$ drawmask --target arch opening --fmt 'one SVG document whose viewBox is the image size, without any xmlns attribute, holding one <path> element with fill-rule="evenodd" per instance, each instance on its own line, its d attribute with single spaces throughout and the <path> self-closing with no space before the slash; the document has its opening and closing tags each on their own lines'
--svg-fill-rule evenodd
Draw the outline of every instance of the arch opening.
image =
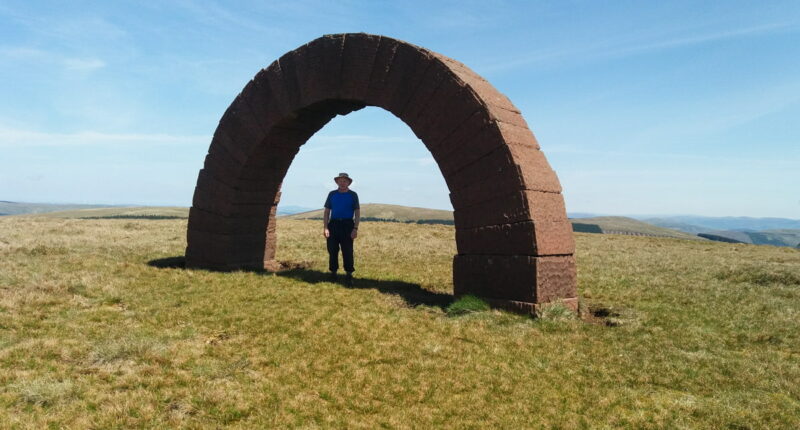
<svg viewBox="0 0 800 430">
<path fill-rule="evenodd" d="M 477 294 L 494 305 L 534 314 L 541 304 L 560 300 L 569 306 L 577 307 L 574 243 L 558 180 L 521 115 L 510 100 L 461 63 L 425 49 L 387 37 L 359 33 L 324 36 L 280 57 L 252 79 L 227 109 L 216 130 L 197 183 L 189 220 L 186 256 L 187 266 L 221 270 L 273 268 L 276 246 L 275 217 L 282 181 L 301 146 L 332 119 L 371 105 L 385 109 L 403 121 L 426 146 L 443 174 L 454 210 L 457 251 L 453 264 L 454 294 Z"/>
<path fill-rule="evenodd" d="M 331 177 L 342 170 L 355 179 L 352 187 L 359 195 L 362 204 L 384 204 L 452 211 L 448 190 L 444 178 L 428 150 L 407 125 L 384 109 L 372 105 L 344 116 L 337 116 L 306 142 L 295 157 L 282 183 L 281 199 L 278 211 L 279 216 L 289 209 L 296 210 L 321 208 L 326 194 L 337 186 Z M 362 210 L 362 217 L 366 215 L 369 210 Z M 452 225 L 452 215 L 448 223 Z"/>
</svg>

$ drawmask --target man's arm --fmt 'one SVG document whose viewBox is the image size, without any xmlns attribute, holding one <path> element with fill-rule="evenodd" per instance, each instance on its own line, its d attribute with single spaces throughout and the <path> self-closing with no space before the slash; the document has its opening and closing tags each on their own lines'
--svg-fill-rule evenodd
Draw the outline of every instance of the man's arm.
<svg viewBox="0 0 800 430">
<path fill-rule="evenodd" d="M 323 233 L 324 231 L 324 235 L 327 239 L 330 235 L 330 233 L 328 227 L 331 209 L 326 207 L 324 210 L 323 221 L 324 219 L 324 228 Z"/>
<path fill-rule="evenodd" d="M 327 196 L 324 205 L 324 214 L 323 218 L 324 222 L 324 228 L 323 233 L 325 238 L 329 238 L 330 234 L 328 227 L 330 216 L 332 206 L 331 203 L 331 199 L 332 191 Z"/>
<path fill-rule="evenodd" d="M 360 209 L 355 209 L 354 212 L 354 228 L 351 235 L 351 236 L 354 240 L 357 236 L 358 227 L 360 222 Z"/>
<path fill-rule="evenodd" d="M 357 236 L 357 232 L 360 221 L 360 204 L 358 196 L 355 192 L 351 190 L 350 192 L 353 200 L 354 218 L 354 228 L 352 234 L 351 232 L 351 236 L 354 240 Z"/>
</svg>

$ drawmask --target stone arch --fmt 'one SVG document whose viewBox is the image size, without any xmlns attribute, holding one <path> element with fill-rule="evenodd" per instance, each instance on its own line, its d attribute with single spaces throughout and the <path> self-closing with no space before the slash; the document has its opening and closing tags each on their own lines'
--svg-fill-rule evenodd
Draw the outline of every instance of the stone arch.
<svg viewBox="0 0 800 430">
<path fill-rule="evenodd" d="M 474 294 L 488 299 L 494 305 L 534 313 L 540 304 L 561 300 L 573 308 L 577 305 L 574 242 L 559 182 L 522 116 L 509 99 L 464 64 L 418 46 L 387 37 L 360 33 L 326 35 L 287 53 L 257 73 L 230 105 L 220 120 L 198 179 L 188 223 L 186 266 L 222 270 L 274 268 L 276 243 L 275 216 L 282 181 L 299 147 L 336 115 L 345 115 L 368 105 L 381 107 L 402 120 L 429 149 L 445 179 L 454 210 L 458 254 L 453 259 L 454 294 Z"/>
</svg>

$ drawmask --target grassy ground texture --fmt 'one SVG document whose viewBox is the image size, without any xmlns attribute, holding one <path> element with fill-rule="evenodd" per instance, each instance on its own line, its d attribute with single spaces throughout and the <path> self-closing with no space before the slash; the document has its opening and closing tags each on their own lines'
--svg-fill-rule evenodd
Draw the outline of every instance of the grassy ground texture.
<svg viewBox="0 0 800 430">
<path fill-rule="evenodd" d="M 350 288 L 324 281 L 325 256 L 320 221 L 279 220 L 279 258 L 297 268 L 280 274 L 244 272 L 220 273 L 180 268 L 185 242 L 186 220 L 89 220 L 12 217 L 0 219 L 0 424 L 12 428 L 232 427 L 242 428 L 800 428 L 800 252 L 795 249 L 659 238 L 576 234 L 583 317 L 577 320 L 556 306 L 539 321 L 498 311 L 446 312 L 451 303 L 451 261 L 455 250 L 452 226 L 363 223 L 356 247 L 357 282 Z"/>
</svg>

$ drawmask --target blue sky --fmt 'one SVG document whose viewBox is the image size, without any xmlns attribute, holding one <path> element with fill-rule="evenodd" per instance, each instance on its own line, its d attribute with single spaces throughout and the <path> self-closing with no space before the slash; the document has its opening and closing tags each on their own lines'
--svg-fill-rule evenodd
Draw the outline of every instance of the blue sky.
<svg viewBox="0 0 800 430">
<path fill-rule="evenodd" d="M 562 1 L 543 2 L 469 1 L 267 1 L 63 2 L 6 0 L 0 4 L 0 200 L 39 202 L 175 205 L 189 206 L 197 174 L 220 116 L 249 79 L 283 53 L 324 34 L 360 31 L 387 35 L 420 45 L 462 61 L 511 98 L 525 117 L 562 182 L 568 211 L 616 214 L 677 214 L 800 217 L 800 2 Z M 376 107 L 334 119 L 301 149 L 284 183 L 282 204 L 320 207 L 336 173 L 349 171 L 362 201 L 450 209 L 447 187 L 429 153 L 401 121 Z"/>
</svg>

